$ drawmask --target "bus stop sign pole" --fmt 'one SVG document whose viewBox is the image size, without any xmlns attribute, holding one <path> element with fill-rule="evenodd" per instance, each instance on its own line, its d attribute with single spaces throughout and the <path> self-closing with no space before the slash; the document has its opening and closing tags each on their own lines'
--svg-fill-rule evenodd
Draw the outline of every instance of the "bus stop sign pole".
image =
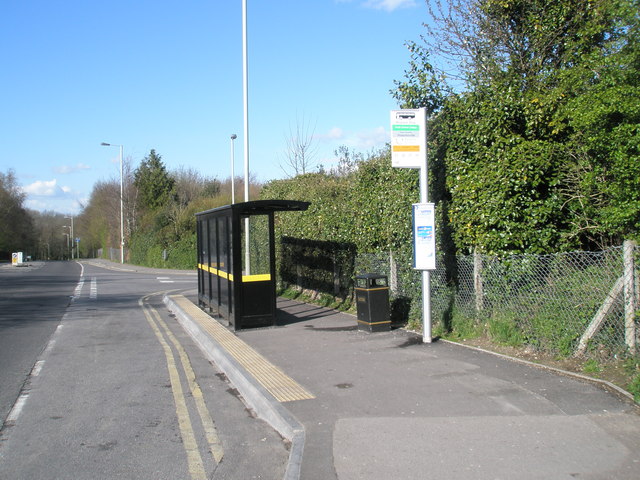
<svg viewBox="0 0 640 480">
<path fill-rule="evenodd" d="M 423 334 L 423 343 L 432 343 L 430 283 L 430 270 L 435 270 L 435 211 L 433 205 L 428 203 L 428 172 L 426 118 L 426 108 L 415 109 L 393 110 L 390 115 L 391 125 L 391 146 L 392 166 L 399 168 L 411 168 L 420 170 L 420 204 L 413 205 L 414 255 L 414 268 L 422 272 Z"/>
</svg>

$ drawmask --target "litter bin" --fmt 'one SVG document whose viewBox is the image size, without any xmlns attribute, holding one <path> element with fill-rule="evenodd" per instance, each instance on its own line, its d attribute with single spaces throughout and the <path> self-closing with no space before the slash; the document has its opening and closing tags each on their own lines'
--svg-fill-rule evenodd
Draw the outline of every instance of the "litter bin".
<svg viewBox="0 0 640 480">
<path fill-rule="evenodd" d="M 389 293 L 388 280 L 386 276 L 372 273 L 365 274 L 356 276 L 356 286 L 355 290 L 356 296 L 358 329 L 370 332 L 389 331 L 391 323 L 389 309 Z"/>
</svg>

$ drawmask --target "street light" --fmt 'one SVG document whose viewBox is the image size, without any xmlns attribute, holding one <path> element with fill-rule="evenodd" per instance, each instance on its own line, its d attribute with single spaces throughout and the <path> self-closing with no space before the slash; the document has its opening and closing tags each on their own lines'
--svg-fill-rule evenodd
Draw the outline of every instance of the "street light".
<svg viewBox="0 0 640 480">
<path fill-rule="evenodd" d="M 242 0 L 242 19 L 243 41 L 243 85 L 244 129 L 244 201 L 249 202 L 249 119 L 248 96 L 248 45 L 247 22 L 247 0 Z M 245 228 L 245 259 L 246 275 L 250 275 L 250 254 L 249 249 L 250 245 L 249 230 L 249 217 L 246 217 L 244 222 Z"/>
<path fill-rule="evenodd" d="M 100 146 L 110 146 L 119 147 L 120 178 L 120 239 L 121 263 L 124 264 L 124 228 L 123 205 L 123 145 L 119 145 L 102 142 Z"/>
<path fill-rule="evenodd" d="M 66 217 L 68 216 L 63 217 L 66 219 L 70 219 L 71 220 L 70 233 L 70 238 L 72 243 L 71 246 L 71 256 L 72 260 L 74 258 L 73 247 L 73 243 L 75 240 L 74 234 L 73 231 L 73 217 L 71 214 L 70 216 Z"/>
<path fill-rule="evenodd" d="M 244 173 L 245 177 L 244 188 L 244 201 L 249 202 L 249 120 L 248 97 L 248 45 L 247 22 L 247 0 L 243 0 L 242 5 L 243 40 L 243 95 L 244 117 Z"/>
<path fill-rule="evenodd" d="M 66 236 L 67 244 L 67 252 L 69 256 L 70 254 L 70 249 L 69 234 L 67 232 L 63 232 L 63 236 L 64 235 Z"/>
<path fill-rule="evenodd" d="M 72 251 L 70 246 L 70 242 L 71 234 L 65 231 L 62 233 L 66 236 L 67 240 L 67 245 L 68 253 L 71 258 L 72 255 Z M 65 225 L 63 225 L 63 228 L 68 228 L 70 229 L 72 227 Z"/>
<path fill-rule="evenodd" d="M 234 144 L 234 140 L 238 138 L 236 134 L 232 134 L 230 138 L 231 138 L 231 186 L 232 202 L 230 203 L 234 204 L 235 202 L 235 180 L 234 165 L 235 159 Z"/>
</svg>

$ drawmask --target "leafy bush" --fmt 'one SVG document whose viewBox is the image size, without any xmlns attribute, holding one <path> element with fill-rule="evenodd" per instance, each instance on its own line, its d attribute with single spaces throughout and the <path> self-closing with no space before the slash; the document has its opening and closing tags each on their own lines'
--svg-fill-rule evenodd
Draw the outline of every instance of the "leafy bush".
<svg viewBox="0 0 640 480">
<path fill-rule="evenodd" d="M 162 239 L 152 232 L 138 232 L 131 237 L 129 244 L 129 263 L 155 268 L 196 269 L 196 234 L 192 233 L 184 236 L 176 241 L 166 246 L 162 243 Z M 166 260 L 163 258 L 166 250 Z"/>
<path fill-rule="evenodd" d="M 184 236 L 170 246 L 167 250 L 167 259 L 164 264 L 165 268 L 184 269 L 195 269 L 197 266 L 197 261 L 196 257 L 197 249 L 196 245 L 197 243 L 196 235 L 194 232 L 193 234 Z"/>
</svg>

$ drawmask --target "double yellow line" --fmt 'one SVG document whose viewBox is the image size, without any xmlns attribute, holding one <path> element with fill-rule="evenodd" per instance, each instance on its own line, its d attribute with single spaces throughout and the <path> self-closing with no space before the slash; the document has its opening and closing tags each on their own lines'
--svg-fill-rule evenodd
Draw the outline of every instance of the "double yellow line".
<svg viewBox="0 0 640 480">
<path fill-rule="evenodd" d="M 189 470 L 192 480 L 206 480 L 207 476 L 192 424 L 174 352 L 171 347 L 170 341 L 176 351 L 199 415 L 208 445 L 209 450 L 216 464 L 221 462 L 224 452 L 214 423 L 204 401 L 202 392 L 196 380 L 195 375 L 185 350 L 162 319 L 157 310 L 148 303 L 149 298 L 162 292 L 158 292 L 140 298 L 138 302 L 143 311 L 148 322 L 155 334 L 165 353 L 181 436 L 187 457 Z"/>
</svg>

